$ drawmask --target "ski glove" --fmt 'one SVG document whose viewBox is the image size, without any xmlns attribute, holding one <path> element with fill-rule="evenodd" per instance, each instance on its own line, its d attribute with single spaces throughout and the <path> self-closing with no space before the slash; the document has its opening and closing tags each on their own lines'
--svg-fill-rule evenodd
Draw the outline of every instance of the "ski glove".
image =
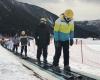
<svg viewBox="0 0 100 80">
<path fill-rule="evenodd" d="M 73 44 L 73 39 L 71 39 L 70 42 L 70 46 L 74 45 Z"/>
</svg>

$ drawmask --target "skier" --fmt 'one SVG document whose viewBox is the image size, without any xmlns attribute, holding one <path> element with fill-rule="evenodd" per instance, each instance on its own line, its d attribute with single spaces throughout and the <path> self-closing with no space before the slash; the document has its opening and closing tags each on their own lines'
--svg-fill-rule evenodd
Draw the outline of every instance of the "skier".
<svg viewBox="0 0 100 80">
<path fill-rule="evenodd" d="M 25 52 L 25 57 L 23 58 L 27 58 L 27 49 L 28 37 L 25 32 L 26 31 L 22 31 L 21 34 L 20 38 L 21 46 L 21 57 L 24 50 Z"/>
<path fill-rule="evenodd" d="M 43 59 L 44 57 L 43 61 L 45 65 L 47 62 L 47 57 L 48 53 L 47 50 L 50 40 L 50 35 L 49 30 L 47 24 L 47 20 L 45 18 L 41 18 L 40 21 L 40 23 L 37 27 L 35 34 L 35 40 L 37 47 L 37 58 L 38 64 L 41 64 L 41 62 L 40 58 L 43 51 Z"/>
<path fill-rule="evenodd" d="M 3 36 L 1 40 L 1 45 L 5 47 L 5 40 Z"/>
<path fill-rule="evenodd" d="M 59 59 L 61 55 L 61 51 L 63 47 L 63 51 L 64 65 L 64 69 L 65 71 L 68 70 L 70 71 L 69 62 L 69 45 L 71 45 L 72 47 L 73 44 L 74 30 L 73 13 L 74 12 L 70 9 L 66 10 L 55 22 L 54 31 L 54 37 L 55 51 L 55 55 L 53 59 L 53 69 L 59 71 L 60 71 L 59 64 Z"/>
<path fill-rule="evenodd" d="M 18 52 L 19 40 L 19 38 L 17 34 L 16 34 L 12 40 L 13 42 L 13 47 L 12 51 L 14 52 L 16 49 L 16 54 Z"/>
</svg>

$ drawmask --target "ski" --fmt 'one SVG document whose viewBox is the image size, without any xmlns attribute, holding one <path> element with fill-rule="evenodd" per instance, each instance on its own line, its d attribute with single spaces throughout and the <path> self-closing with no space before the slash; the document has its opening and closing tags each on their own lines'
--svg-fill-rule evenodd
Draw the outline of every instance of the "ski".
<svg viewBox="0 0 100 80">
<path fill-rule="evenodd" d="M 79 79 L 79 80 L 82 79 L 82 75 L 81 75 L 70 70 L 71 71 L 65 71 L 61 69 L 61 70 L 65 75 L 69 75 L 75 78 L 74 79 L 74 80 Z M 48 63 L 49 66 L 53 65 L 49 63 Z"/>
<path fill-rule="evenodd" d="M 52 69 L 52 67 L 48 65 L 44 65 L 41 61 L 41 64 L 38 64 L 36 61 L 35 64 L 46 70 L 56 74 L 57 75 L 61 76 L 66 79 L 69 80 L 74 80 L 73 76 L 66 74 L 65 75 L 63 71 L 59 72 L 56 71 Z"/>
<path fill-rule="evenodd" d="M 32 63 L 33 64 L 34 64 L 40 67 L 41 69 L 49 71 L 57 75 L 62 77 L 67 80 L 74 80 L 73 76 L 69 75 L 63 73 L 63 71 L 59 73 L 60 72 L 55 71 L 48 65 L 44 65 L 42 61 L 41 60 L 41 64 L 38 64 L 36 59 L 33 59 L 29 57 L 26 59 L 24 59 Z"/>
</svg>

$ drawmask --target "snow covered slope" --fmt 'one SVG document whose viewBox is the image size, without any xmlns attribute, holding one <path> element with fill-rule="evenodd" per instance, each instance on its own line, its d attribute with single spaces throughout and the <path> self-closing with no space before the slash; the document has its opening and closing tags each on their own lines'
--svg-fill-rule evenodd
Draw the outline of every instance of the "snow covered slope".
<svg viewBox="0 0 100 80">
<path fill-rule="evenodd" d="M 84 39 L 78 39 L 78 43 L 77 46 L 75 42 L 74 44 L 71 48 L 70 46 L 70 65 L 72 70 L 76 72 L 78 72 L 87 76 L 98 79 L 99 80 L 100 80 L 100 70 L 99 66 L 100 68 L 99 60 L 100 54 L 98 51 L 98 55 L 96 51 L 95 53 L 95 48 L 92 47 L 93 46 L 95 45 L 91 44 L 92 50 L 93 48 L 94 52 L 86 47 L 87 46 L 89 47 L 90 44 L 88 43 L 99 43 L 98 39 L 97 41 L 89 40 L 90 39 L 85 40 L 87 39 L 84 40 Z M 35 58 L 36 60 L 36 54 L 37 48 L 35 44 L 35 41 L 33 40 L 32 39 L 31 44 L 32 45 L 28 46 L 28 56 L 32 58 Z M 53 40 L 52 39 L 48 48 L 48 54 L 49 52 L 48 57 L 48 62 L 52 63 L 54 54 L 55 51 L 54 46 Z M 63 68 L 63 54 L 60 59 L 59 65 Z M 83 64 L 82 61 L 81 44 L 81 40 L 82 40 L 82 44 L 83 58 Z M 19 46 L 19 51 L 18 51 L 20 54 L 20 48 Z M 41 56 L 41 60 L 43 59 Z M 98 47 L 97 50 L 99 50 Z M 98 46 L 100 46 L 99 44 Z M 86 44 L 87 43 L 89 44 Z"/>
<path fill-rule="evenodd" d="M 12 56 L 9 54 L 8 55 L 9 52 L 0 46 L 0 80 L 41 80 L 33 75 L 35 74 L 34 73 L 28 70 L 20 64 L 18 60 L 17 60 Z"/>
<path fill-rule="evenodd" d="M 2 56 L 1 54 L 0 56 L 0 61 L 1 65 L 0 63 L 1 67 L 0 65 L 1 74 L 4 72 L 6 74 L 1 75 L 0 75 L 3 80 L 65 80 L 65 79 L 55 74 L 45 70 L 40 69 L 39 67 L 29 62 L 14 55 L 12 53 L 5 49 L 1 46 L 0 47 L 1 52 Z M 22 66 L 23 65 L 29 69 L 32 71 L 29 71 L 25 68 Z M 5 54 L 3 54 L 2 53 L 3 53 Z M 6 65 L 8 66 L 5 66 Z M 10 76 L 11 75 L 13 76 Z"/>
</svg>

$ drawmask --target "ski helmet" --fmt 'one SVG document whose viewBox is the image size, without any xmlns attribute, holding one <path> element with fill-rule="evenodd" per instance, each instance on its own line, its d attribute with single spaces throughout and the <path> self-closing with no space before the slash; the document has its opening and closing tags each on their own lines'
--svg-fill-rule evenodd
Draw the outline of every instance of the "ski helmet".
<svg viewBox="0 0 100 80">
<path fill-rule="evenodd" d="M 64 16 L 68 18 L 73 19 L 74 14 L 72 10 L 71 9 L 67 9 L 64 13 Z"/>
<path fill-rule="evenodd" d="M 24 35 L 25 35 L 25 31 L 22 31 L 21 34 Z"/>
</svg>

